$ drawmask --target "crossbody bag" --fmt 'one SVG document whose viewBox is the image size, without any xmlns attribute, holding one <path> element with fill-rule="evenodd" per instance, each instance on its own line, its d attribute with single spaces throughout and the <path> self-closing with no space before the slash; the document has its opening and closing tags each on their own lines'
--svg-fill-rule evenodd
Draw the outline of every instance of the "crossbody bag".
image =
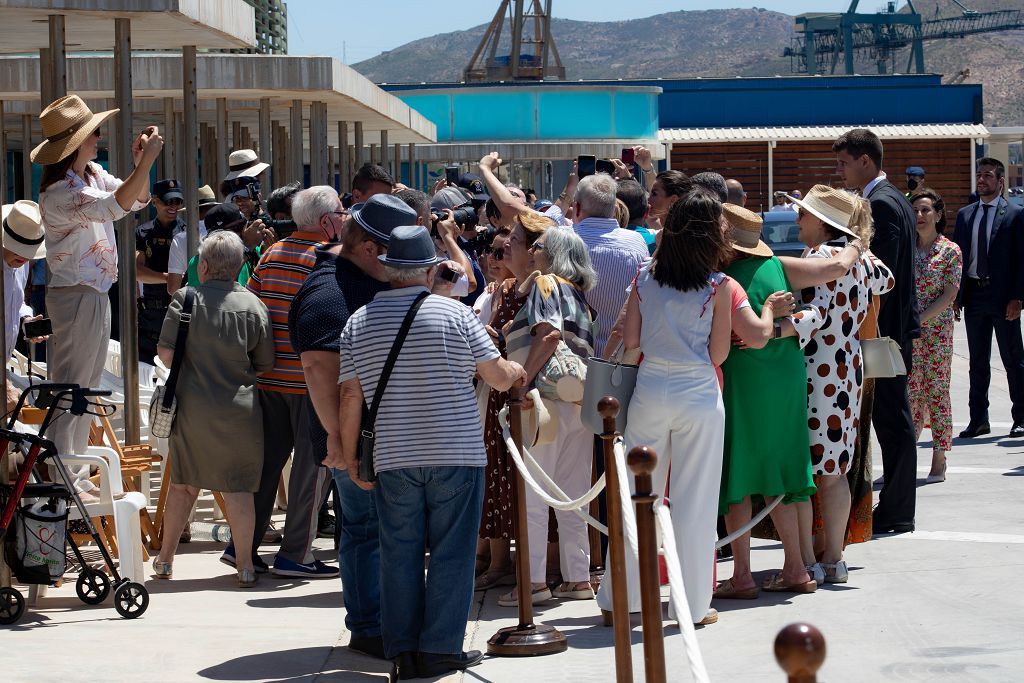
<svg viewBox="0 0 1024 683">
<path fill-rule="evenodd" d="M 188 330 L 191 320 L 195 297 L 195 290 L 191 287 L 186 287 L 182 310 L 180 316 L 172 362 L 169 374 L 165 384 L 155 388 L 150 404 L 149 413 L 150 434 L 159 438 L 169 438 L 177 411 L 176 386 L 184 357 Z"/>
<path fill-rule="evenodd" d="M 395 364 L 418 310 L 429 293 L 424 291 L 418 295 L 405 316 L 385 363 L 378 381 L 371 406 L 367 409 L 364 401 L 358 446 L 359 466 L 359 479 L 368 482 L 374 482 L 377 478 L 374 462 L 375 432 L 375 421 L 382 398 Z"/>
</svg>

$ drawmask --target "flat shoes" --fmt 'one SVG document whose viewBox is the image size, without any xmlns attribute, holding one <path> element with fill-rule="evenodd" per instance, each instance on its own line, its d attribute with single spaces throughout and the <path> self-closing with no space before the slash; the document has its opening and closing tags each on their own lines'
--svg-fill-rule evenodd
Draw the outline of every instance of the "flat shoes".
<svg viewBox="0 0 1024 683">
<path fill-rule="evenodd" d="M 754 600 L 759 596 L 760 590 L 756 585 L 754 587 L 743 589 L 737 589 L 734 584 L 732 578 L 720 583 L 713 593 L 713 599 L 723 599 Z"/>
<path fill-rule="evenodd" d="M 816 591 L 817 585 L 816 581 L 812 580 L 802 583 L 786 584 L 781 573 L 777 573 L 766 579 L 762 585 L 762 589 L 768 592 L 784 592 L 801 594 L 812 593 Z"/>
</svg>

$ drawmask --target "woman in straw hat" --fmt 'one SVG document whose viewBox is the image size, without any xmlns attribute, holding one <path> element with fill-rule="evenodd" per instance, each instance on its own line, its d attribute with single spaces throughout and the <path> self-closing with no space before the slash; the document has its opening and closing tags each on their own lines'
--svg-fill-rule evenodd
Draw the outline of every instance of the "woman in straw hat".
<svg viewBox="0 0 1024 683">
<path fill-rule="evenodd" d="M 815 490 L 808 457 L 809 444 L 806 426 L 806 393 L 802 355 L 796 341 L 779 339 L 778 325 L 773 325 L 770 342 L 734 349 L 724 364 L 725 443 L 719 509 L 731 534 L 751 521 L 753 498 L 784 497 L 784 503 L 772 510 L 772 519 L 785 552 L 784 566 L 772 589 L 782 586 L 797 592 L 813 592 L 817 586 L 806 570 L 801 552 L 797 504 L 808 499 Z M 753 312 L 763 316 L 780 292 L 791 289 L 781 264 L 761 238 L 762 218 L 739 206 L 725 204 L 724 211 L 731 248 L 726 273 L 745 291 Z M 732 540 L 733 576 L 719 585 L 713 595 L 718 599 L 754 599 L 760 594 L 750 569 L 750 533 Z M 739 328 L 740 316 L 733 316 L 733 327 L 744 340 L 748 337 Z M 751 416 L 771 415 L 771 419 L 757 421 L 756 429 L 751 428 Z"/>
<path fill-rule="evenodd" d="M 649 445 L 660 455 L 653 476 L 653 489 L 663 492 L 668 481 L 672 518 L 681 567 L 691 614 L 671 616 L 675 619 L 709 624 L 717 618 L 709 610 L 713 585 L 713 556 L 716 537 L 716 503 L 721 472 L 725 414 L 715 369 L 729 355 L 731 324 L 731 286 L 719 269 L 729 246 L 721 228 L 722 207 L 718 199 L 701 190 L 693 189 L 685 192 L 668 211 L 659 247 L 652 259 L 640 269 L 628 298 L 623 334 L 627 361 L 643 354 L 635 391 L 628 408 L 625 446 Z M 630 611 L 640 611 L 639 571 L 636 561 L 627 557 L 627 583 Z M 602 609 L 611 609 L 608 581 L 602 583 L 598 601 Z"/>
<path fill-rule="evenodd" d="M 862 395 L 863 371 L 859 330 L 867 317 L 871 295 L 881 295 L 893 288 L 895 281 L 889 269 L 873 255 L 865 253 L 845 276 L 803 292 L 804 309 L 781 322 L 781 336 L 795 336 L 804 350 L 808 391 L 807 399 L 811 462 L 819 489 L 824 545 L 821 561 L 825 583 L 842 583 L 848 581 L 847 567 L 842 557 L 851 505 L 851 491 L 845 476 L 854 458 Z M 798 209 L 799 239 L 807 246 L 803 259 L 830 259 L 837 255 L 849 240 L 858 238 L 867 246 L 872 233 L 870 204 L 853 194 L 822 185 L 815 185 L 804 198 L 788 197 Z M 805 562 L 813 559 L 813 548 L 809 544 L 811 528 L 807 527 L 802 532 Z"/>
<path fill-rule="evenodd" d="M 39 204 L 46 233 L 46 255 L 50 276 L 45 305 L 53 323 L 53 359 L 49 368 L 49 380 L 95 387 L 99 383 L 107 353 L 110 331 L 110 307 L 107 293 L 117 277 L 117 255 L 113 222 L 148 205 L 149 198 L 149 172 L 164 144 L 155 126 L 148 127 L 131 143 L 136 169 L 123 181 L 113 177 L 96 162 L 101 125 L 119 110 L 115 109 L 94 114 L 76 94 L 57 99 L 42 111 L 40 118 L 45 139 L 31 153 L 32 162 L 43 165 Z M 60 453 L 81 453 L 86 448 L 90 419 L 67 416 L 55 423 L 50 433 Z"/>
</svg>

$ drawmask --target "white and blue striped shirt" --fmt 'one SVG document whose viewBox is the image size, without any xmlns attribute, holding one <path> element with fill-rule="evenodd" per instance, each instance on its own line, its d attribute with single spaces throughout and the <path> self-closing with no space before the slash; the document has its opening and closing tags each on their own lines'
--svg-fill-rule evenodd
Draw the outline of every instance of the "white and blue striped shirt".
<svg viewBox="0 0 1024 683">
<path fill-rule="evenodd" d="M 478 363 L 500 358 L 500 354 L 471 308 L 455 300 L 431 295 L 424 300 L 411 327 L 384 392 L 376 418 L 374 461 L 377 472 L 413 467 L 460 466 L 482 467 L 486 465 L 486 455 L 473 380 Z M 371 405 L 380 375 L 404 317 L 423 287 L 406 287 L 378 293 L 372 302 L 355 312 L 349 319 L 340 337 L 340 383 L 355 378 L 359 380 L 367 407 Z"/>
<path fill-rule="evenodd" d="M 601 355 L 619 313 L 627 298 L 627 290 L 645 261 L 649 260 L 649 251 L 645 240 L 635 231 L 620 228 L 615 218 L 600 218 L 590 217 L 573 225 L 573 229 L 582 239 L 586 245 L 598 278 L 596 286 L 586 294 L 587 301 L 596 313 L 597 331 L 595 343 L 595 354 Z"/>
</svg>

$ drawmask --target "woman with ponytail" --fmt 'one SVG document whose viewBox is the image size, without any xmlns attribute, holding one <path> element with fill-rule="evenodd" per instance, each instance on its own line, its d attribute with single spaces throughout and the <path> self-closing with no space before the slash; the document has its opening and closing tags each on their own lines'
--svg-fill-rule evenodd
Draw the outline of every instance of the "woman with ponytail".
<svg viewBox="0 0 1024 683">
<path fill-rule="evenodd" d="M 851 492 L 846 476 L 854 457 L 857 439 L 864 375 L 859 331 L 868 316 L 872 295 L 882 295 L 896 284 L 890 270 L 872 254 L 863 255 L 845 275 L 823 285 L 802 290 L 802 306 L 791 316 L 782 320 L 779 329 L 780 336 L 796 336 L 805 356 L 811 464 L 818 490 L 816 500 L 823 523 L 823 547 L 818 568 L 811 538 L 811 512 L 808 506 L 801 515 L 804 562 L 813 568 L 816 578 L 829 583 L 847 582 L 847 570 L 843 555 L 851 504 Z M 804 199 L 789 198 L 797 207 L 800 240 L 807 246 L 803 257 L 807 259 L 831 259 L 837 256 L 850 240 L 859 239 L 864 246 L 870 245 L 872 223 L 869 202 L 844 191 L 816 184 Z"/>
</svg>

